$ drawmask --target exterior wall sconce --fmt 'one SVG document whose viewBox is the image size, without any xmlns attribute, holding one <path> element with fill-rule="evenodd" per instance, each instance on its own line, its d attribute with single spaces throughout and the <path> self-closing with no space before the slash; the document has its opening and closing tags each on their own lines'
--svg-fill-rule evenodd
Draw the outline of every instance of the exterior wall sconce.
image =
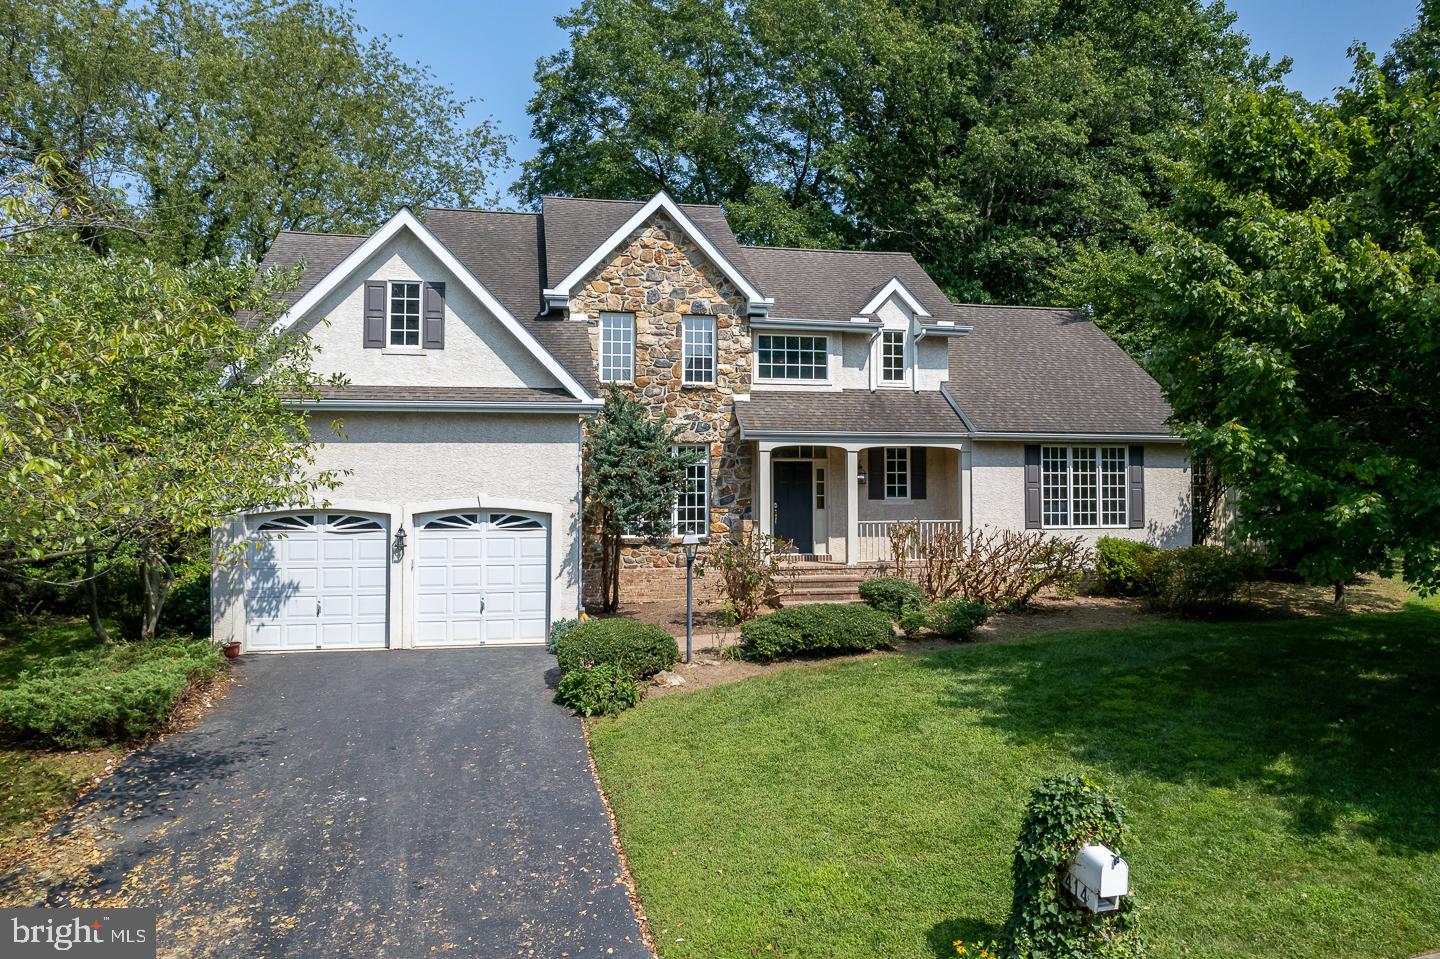
<svg viewBox="0 0 1440 959">
<path fill-rule="evenodd" d="M 867 477 L 863 468 L 859 468 L 857 471 L 857 483 L 860 485 L 865 485 L 867 481 Z"/>
<path fill-rule="evenodd" d="M 392 545 L 392 552 L 395 560 L 400 560 L 404 556 L 407 540 L 407 534 L 405 529 L 402 525 L 394 535 Z"/>
</svg>

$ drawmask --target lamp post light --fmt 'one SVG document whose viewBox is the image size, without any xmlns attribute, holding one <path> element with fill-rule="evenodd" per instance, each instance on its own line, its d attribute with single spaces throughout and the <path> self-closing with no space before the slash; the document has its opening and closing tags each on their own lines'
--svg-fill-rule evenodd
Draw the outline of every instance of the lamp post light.
<svg viewBox="0 0 1440 959">
<path fill-rule="evenodd" d="M 691 664 L 693 656 L 693 568 L 703 537 L 697 534 L 686 534 L 683 538 L 681 544 L 686 564 L 686 640 L 685 663 Z"/>
</svg>

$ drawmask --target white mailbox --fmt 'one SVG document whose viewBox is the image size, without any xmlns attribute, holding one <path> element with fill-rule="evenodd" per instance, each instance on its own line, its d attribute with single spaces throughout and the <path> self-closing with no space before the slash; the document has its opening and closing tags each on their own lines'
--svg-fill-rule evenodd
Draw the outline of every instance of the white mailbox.
<svg viewBox="0 0 1440 959">
<path fill-rule="evenodd" d="M 1129 895 L 1128 864 L 1104 845 L 1091 844 L 1085 846 L 1070 863 L 1062 880 L 1065 889 L 1078 901 L 1093 913 L 1110 912 L 1118 909 L 1121 897 Z"/>
</svg>

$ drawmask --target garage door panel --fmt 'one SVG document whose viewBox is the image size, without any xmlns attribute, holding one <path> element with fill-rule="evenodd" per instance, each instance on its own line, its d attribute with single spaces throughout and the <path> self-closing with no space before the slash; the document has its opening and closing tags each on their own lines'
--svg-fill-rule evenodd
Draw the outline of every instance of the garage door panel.
<svg viewBox="0 0 1440 959">
<path fill-rule="evenodd" d="M 263 562 L 252 564 L 246 575 L 247 645 L 255 650 L 378 647 L 387 645 L 388 581 L 388 537 L 381 521 L 361 516 L 333 513 L 287 515 L 260 521 L 255 542 L 261 547 L 252 553 Z"/>
<path fill-rule="evenodd" d="M 518 514 L 464 513 L 446 515 L 418 522 L 416 629 L 416 645 L 445 645 L 544 642 L 548 615 L 548 534 L 541 521 Z"/>
</svg>

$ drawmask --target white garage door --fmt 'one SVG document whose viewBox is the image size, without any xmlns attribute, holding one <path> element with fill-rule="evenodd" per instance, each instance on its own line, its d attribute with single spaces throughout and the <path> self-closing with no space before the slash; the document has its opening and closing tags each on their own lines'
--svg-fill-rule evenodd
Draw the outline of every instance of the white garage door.
<svg viewBox="0 0 1440 959">
<path fill-rule="evenodd" d="M 417 561 L 417 618 L 415 640 L 417 646 L 544 643 L 548 624 L 548 538 L 545 524 L 540 518 L 515 513 L 483 512 L 443 514 L 419 522 Z"/>
<path fill-rule="evenodd" d="M 373 517 L 336 513 L 312 513 L 277 516 L 263 521 L 256 529 L 254 548 L 246 552 L 245 597 L 248 624 L 247 649 L 256 650 L 385 648 L 387 621 L 388 536 L 383 522 Z"/>
</svg>

